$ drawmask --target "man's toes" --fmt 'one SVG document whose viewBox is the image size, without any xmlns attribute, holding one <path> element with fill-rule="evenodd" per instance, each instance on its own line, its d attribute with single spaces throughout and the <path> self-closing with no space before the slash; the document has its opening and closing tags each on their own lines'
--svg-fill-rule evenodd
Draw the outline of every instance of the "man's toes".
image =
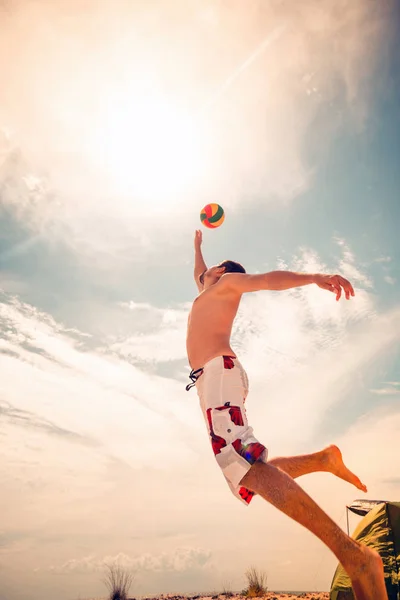
<svg viewBox="0 0 400 600">
<path fill-rule="evenodd" d="M 367 486 L 364 484 L 359 480 L 358 479 L 358 483 L 356 487 L 364 492 L 367 492 Z"/>
</svg>

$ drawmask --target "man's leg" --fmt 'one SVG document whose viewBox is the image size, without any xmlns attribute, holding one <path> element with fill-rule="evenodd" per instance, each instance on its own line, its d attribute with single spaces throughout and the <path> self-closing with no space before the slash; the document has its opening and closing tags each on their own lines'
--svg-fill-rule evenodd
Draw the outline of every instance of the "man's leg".
<svg viewBox="0 0 400 600">
<path fill-rule="evenodd" d="M 294 479 L 303 475 L 315 472 L 328 472 L 354 485 L 364 492 L 368 491 L 366 487 L 355 474 L 350 471 L 344 464 L 341 453 L 338 447 L 334 445 L 330 445 L 324 449 L 315 453 L 290 457 L 281 457 L 272 459 L 267 462 L 272 465 L 282 470 Z"/>
<path fill-rule="evenodd" d="M 287 473 L 269 463 L 255 462 L 239 484 L 261 496 L 270 503 L 313 533 L 331 549 L 350 577 L 357 600 L 388 600 L 384 580 L 382 561 L 379 555 L 375 551 L 360 544 L 345 534 L 338 526 Z"/>
</svg>

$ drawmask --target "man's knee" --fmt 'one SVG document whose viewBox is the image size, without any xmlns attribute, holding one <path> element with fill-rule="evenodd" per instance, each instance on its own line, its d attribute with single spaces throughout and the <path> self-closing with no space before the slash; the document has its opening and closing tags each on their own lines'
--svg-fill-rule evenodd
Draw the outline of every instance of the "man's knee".
<svg viewBox="0 0 400 600">
<path fill-rule="evenodd" d="M 256 461 L 250 468 L 246 474 L 240 482 L 240 485 L 256 493 L 257 493 L 261 480 L 264 474 L 264 468 L 267 466 L 266 463 L 260 461 Z"/>
</svg>

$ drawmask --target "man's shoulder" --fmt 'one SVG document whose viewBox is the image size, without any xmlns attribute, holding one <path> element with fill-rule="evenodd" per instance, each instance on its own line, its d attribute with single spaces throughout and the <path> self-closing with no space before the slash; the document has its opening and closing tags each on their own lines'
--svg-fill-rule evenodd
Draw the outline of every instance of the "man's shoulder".
<svg viewBox="0 0 400 600">
<path fill-rule="evenodd" d="M 215 295 L 218 295 L 218 297 L 223 298 L 227 300 L 240 298 L 242 294 L 240 292 L 236 286 L 232 284 L 232 279 L 228 276 L 232 275 L 236 275 L 236 273 L 229 273 L 223 275 L 217 283 L 212 286 L 214 288 Z"/>
<path fill-rule="evenodd" d="M 194 300 L 193 304 L 200 300 L 201 300 L 201 303 L 206 302 L 213 302 L 216 298 L 221 299 L 228 300 L 232 298 L 240 297 L 242 295 L 234 289 L 219 280 L 219 281 L 210 287 L 204 290 L 202 290 Z"/>
<path fill-rule="evenodd" d="M 219 286 L 220 291 L 232 291 L 237 293 L 237 282 L 242 280 L 243 276 L 244 278 L 246 274 L 240 273 L 233 272 L 235 273 L 226 273 L 222 275 L 217 284 L 214 284 Z"/>
<path fill-rule="evenodd" d="M 237 272 L 227 272 L 229 273 L 224 273 L 221 277 L 218 283 L 222 283 L 226 285 L 230 285 L 234 282 L 239 281 L 244 279 L 249 276 L 248 275 L 247 273 Z"/>
</svg>

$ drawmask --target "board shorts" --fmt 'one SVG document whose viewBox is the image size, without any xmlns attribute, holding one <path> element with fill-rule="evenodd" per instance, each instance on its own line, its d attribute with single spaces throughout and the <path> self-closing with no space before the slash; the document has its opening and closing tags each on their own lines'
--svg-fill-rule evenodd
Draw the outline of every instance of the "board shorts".
<svg viewBox="0 0 400 600">
<path fill-rule="evenodd" d="M 216 459 L 233 494 L 245 504 L 249 504 L 254 496 L 254 492 L 240 485 L 240 482 L 256 461 L 267 462 L 268 450 L 253 435 L 253 430 L 248 424 L 244 405 L 248 392 L 248 378 L 246 372 L 237 358 L 232 356 L 219 356 L 209 361 L 200 369 L 191 372 L 189 377 L 193 383 L 186 385 L 186 391 L 196 386 L 202 412 L 208 431 L 213 451 Z"/>
</svg>

